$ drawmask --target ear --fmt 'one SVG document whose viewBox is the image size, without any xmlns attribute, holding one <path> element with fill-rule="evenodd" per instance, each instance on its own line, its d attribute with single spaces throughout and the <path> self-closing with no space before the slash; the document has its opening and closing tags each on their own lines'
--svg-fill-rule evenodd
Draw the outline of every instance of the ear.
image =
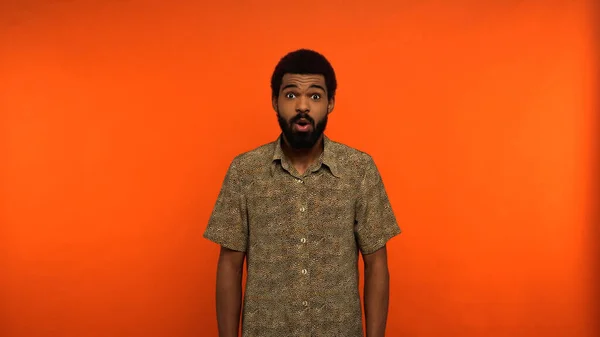
<svg viewBox="0 0 600 337">
<path fill-rule="evenodd" d="M 327 109 L 327 113 L 329 114 L 333 111 L 335 104 L 335 98 L 331 98 L 328 103 Z"/>
<path fill-rule="evenodd" d="M 278 109 L 278 102 L 277 104 L 278 98 L 276 97 L 272 97 L 272 106 L 275 112 L 277 113 Z"/>
</svg>

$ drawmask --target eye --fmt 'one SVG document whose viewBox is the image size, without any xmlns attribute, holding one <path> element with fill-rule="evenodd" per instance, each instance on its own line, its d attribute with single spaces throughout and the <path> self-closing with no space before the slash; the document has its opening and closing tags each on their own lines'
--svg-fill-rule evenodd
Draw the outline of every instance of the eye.
<svg viewBox="0 0 600 337">
<path fill-rule="evenodd" d="M 290 92 L 285 95 L 286 97 L 286 98 L 290 99 L 295 98 L 295 94 L 291 92 Z"/>
<path fill-rule="evenodd" d="M 311 94 L 311 99 L 315 100 L 315 101 L 320 99 L 321 98 L 320 94 L 313 94 L 312 96 Z"/>
</svg>

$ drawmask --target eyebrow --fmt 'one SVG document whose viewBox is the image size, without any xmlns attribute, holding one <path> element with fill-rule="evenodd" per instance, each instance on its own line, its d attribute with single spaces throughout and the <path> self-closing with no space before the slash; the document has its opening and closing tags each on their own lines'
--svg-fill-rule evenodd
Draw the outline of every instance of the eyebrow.
<svg viewBox="0 0 600 337">
<path fill-rule="evenodd" d="M 311 84 L 309 88 L 316 88 L 320 89 L 324 92 L 326 91 L 324 87 L 320 85 L 315 84 Z M 288 84 L 281 89 L 282 91 L 288 88 L 298 88 L 298 86 L 294 84 Z"/>
</svg>

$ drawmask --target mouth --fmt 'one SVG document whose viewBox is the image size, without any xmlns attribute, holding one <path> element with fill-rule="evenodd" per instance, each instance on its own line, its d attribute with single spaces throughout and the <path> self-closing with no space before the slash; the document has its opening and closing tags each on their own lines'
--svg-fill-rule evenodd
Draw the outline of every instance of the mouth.
<svg viewBox="0 0 600 337">
<path fill-rule="evenodd" d="M 295 129 L 300 132 L 305 132 L 310 131 L 310 130 L 312 126 L 310 122 L 307 120 L 305 119 L 301 119 L 297 121 L 294 124 Z"/>
</svg>

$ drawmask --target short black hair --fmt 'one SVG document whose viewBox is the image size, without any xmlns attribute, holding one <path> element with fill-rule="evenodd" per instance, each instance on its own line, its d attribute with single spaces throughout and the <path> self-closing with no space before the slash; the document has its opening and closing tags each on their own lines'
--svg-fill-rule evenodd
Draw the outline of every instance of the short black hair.
<svg viewBox="0 0 600 337">
<path fill-rule="evenodd" d="M 281 58 L 275 68 L 271 78 L 272 99 L 278 97 L 280 88 L 282 83 L 282 79 L 285 74 L 309 74 L 324 75 L 328 99 L 334 99 L 337 87 L 337 83 L 334 69 L 328 60 L 321 54 L 313 50 L 307 49 L 298 49 L 287 54 Z"/>
</svg>

